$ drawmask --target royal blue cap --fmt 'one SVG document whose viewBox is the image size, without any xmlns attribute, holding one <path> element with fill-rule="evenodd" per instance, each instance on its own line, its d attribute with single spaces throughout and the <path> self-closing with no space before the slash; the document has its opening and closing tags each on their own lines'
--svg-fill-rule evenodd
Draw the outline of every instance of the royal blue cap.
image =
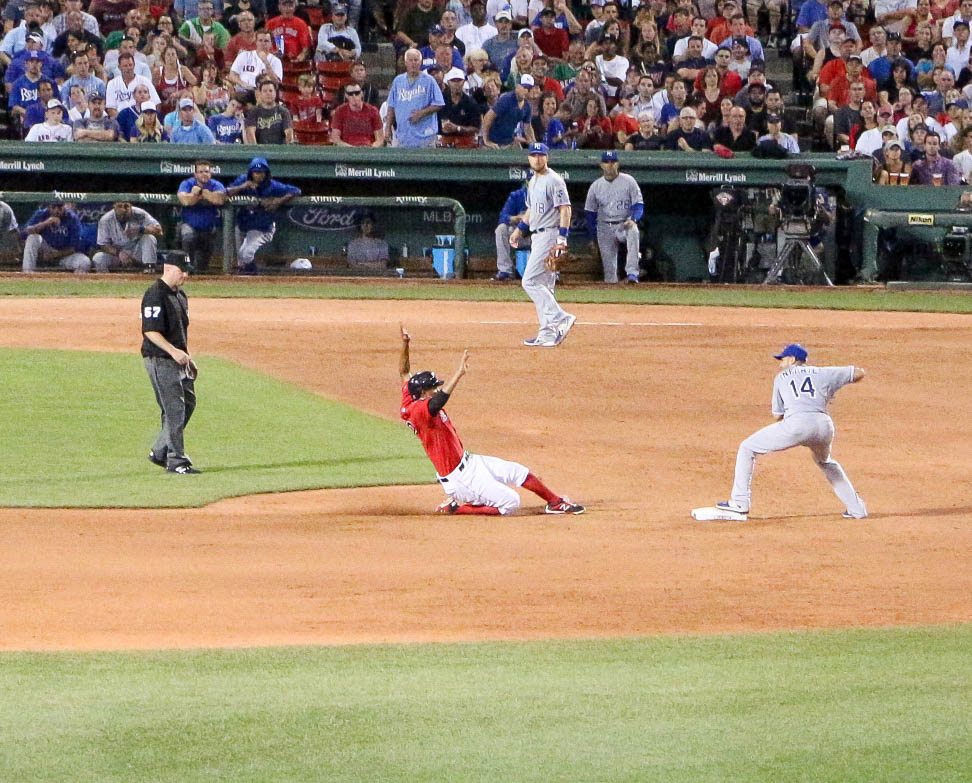
<svg viewBox="0 0 972 783">
<path fill-rule="evenodd" d="M 528 155 L 535 155 L 539 154 L 544 155 L 549 155 L 549 147 L 545 144 L 540 142 L 536 142 L 529 145 Z"/>
<path fill-rule="evenodd" d="M 808 354 L 807 350 L 799 344 L 796 343 L 787 345 L 780 354 L 774 355 L 775 359 L 780 360 L 786 357 L 792 357 L 801 362 L 806 361 Z"/>
<path fill-rule="evenodd" d="M 617 151 L 613 150 L 607 150 L 602 153 L 601 160 L 602 163 L 613 162 L 618 162 L 618 156 Z"/>
</svg>

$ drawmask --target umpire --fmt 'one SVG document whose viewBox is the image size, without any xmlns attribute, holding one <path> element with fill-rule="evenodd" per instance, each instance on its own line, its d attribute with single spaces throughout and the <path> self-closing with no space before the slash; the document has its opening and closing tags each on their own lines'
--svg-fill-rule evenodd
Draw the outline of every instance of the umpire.
<svg viewBox="0 0 972 783">
<path fill-rule="evenodd" d="M 617 151 L 608 150 L 602 153 L 601 162 L 602 177 L 593 182 L 588 191 L 585 204 L 585 214 L 589 235 L 596 241 L 603 265 L 604 283 L 618 283 L 618 271 L 617 254 L 618 242 L 624 242 L 627 250 L 625 266 L 626 282 L 639 283 L 640 234 L 637 222 L 643 216 L 644 208 L 642 193 L 636 181 L 630 175 L 620 173 Z"/>
<path fill-rule="evenodd" d="M 150 461 L 172 473 L 183 475 L 197 474 L 201 472 L 193 466 L 184 449 L 184 431 L 196 406 L 194 385 L 196 367 L 188 350 L 188 333 L 189 321 L 187 296 L 182 289 L 193 269 L 188 254 L 176 251 L 158 254 L 163 265 L 161 278 L 144 293 L 141 312 L 143 338 L 141 352 L 161 413 L 162 427 L 148 456 Z"/>
</svg>

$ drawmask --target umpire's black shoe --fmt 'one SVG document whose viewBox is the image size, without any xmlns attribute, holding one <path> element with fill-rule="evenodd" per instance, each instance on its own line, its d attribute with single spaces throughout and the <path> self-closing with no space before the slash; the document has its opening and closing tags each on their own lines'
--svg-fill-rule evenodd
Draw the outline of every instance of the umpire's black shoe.
<svg viewBox="0 0 972 783">
<path fill-rule="evenodd" d="M 156 455 L 154 451 L 150 451 L 147 457 L 149 461 L 158 466 L 165 468 L 167 463 L 165 456 L 161 456 Z"/>
<path fill-rule="evenodd" d="M 183 475 L 190 475 L 199 474 L 203 472 L 189 464 L 182 464 L 176 466 L 167 468 L 167 472 Z"/>
</svg>

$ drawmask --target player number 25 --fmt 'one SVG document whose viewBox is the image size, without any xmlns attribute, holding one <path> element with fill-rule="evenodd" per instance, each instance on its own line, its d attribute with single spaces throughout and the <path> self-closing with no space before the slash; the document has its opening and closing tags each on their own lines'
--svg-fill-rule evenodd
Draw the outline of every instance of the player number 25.
<svg viewBox="0 0 972 783">
<path fill-rule="evenodd" d="M 161 307 L 157 306 L 146 306 L 143 310 L 143 317 L 148 319 L 151 318 L 156 318 L 160 315 Z"/>
<path fill-rule="evenodd" d="M 814 397 L 815 395 L 815 390 L 810 377 L 806 377 L 798 390 L 795 380 L 790 380 L 790 385 L 793 391 L 794 395 L 798 397 L 801 393 Z"/>
</svg>

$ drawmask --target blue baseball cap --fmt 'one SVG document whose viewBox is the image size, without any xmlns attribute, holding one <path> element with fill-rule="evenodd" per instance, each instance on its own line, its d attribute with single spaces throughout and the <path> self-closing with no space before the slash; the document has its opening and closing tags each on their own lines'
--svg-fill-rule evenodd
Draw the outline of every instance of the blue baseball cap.
<svg viewBox="0 0 972 783">
<path fill-rule="evenodd" d="M 808 354 L 807 350 L 799 344 L 795 343 L 787 345 L 779 354 L 773 356 L 775 359 L 780 360 L 786 357 L 792 357 L 801 362 L 806 361 Z"/>
<path fill-rule="evenodd" d="M 607 150 L 602 153 L 601 160 L 602 163 L 613 162 L 618 162 L 618 156 L 617 151 L 613 150 Z"/>
<path fill-rule="evenodd" d="M 529 147 L 528 154 L 531 155 L 545 155 L 545 156 L 549 154 L 549 148 L 546 144 L 539 142 L 534 142 Z"/>
</svg>

